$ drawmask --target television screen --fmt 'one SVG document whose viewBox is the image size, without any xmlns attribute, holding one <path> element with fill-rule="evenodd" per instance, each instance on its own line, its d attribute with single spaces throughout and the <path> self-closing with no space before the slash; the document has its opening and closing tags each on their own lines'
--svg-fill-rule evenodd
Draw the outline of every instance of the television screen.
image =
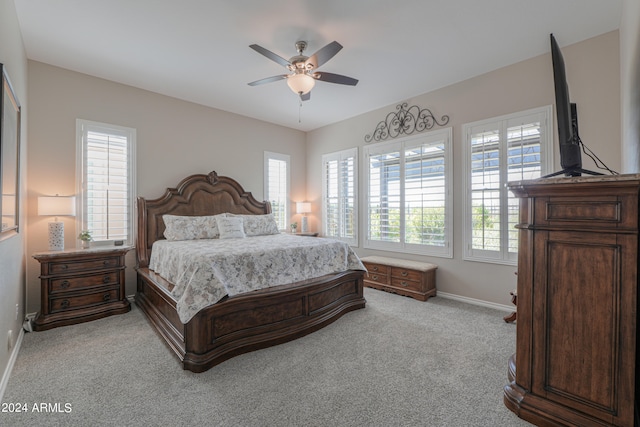
<svg viewBox="0 0 640 427">
<path fill-rule="evenodd" d="M 578 137 L 577 122 L 577 110 L 575 104 L 570 103 L 570 99 L 563 56 L 553 34 L 550 35 L 551 45 L 551 51 L 553 67 L 556 109 L 560 155 L 560 161 L 563 173 L 567 176 L 580 176 L 582 171 L 582 165 L 580 141 Z"/>
</svg>

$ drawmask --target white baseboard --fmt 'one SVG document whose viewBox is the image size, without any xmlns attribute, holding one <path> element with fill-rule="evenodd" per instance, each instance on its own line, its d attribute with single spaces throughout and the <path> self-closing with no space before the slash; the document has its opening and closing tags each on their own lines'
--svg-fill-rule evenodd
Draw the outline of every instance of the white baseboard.
<svg viewBox="0 0 640 427">
<path fill-rule="evenodd" d="M 499 304 L 477 299 L 461 296 L 444 292 L 437 290 L 437 296 L 442 298 L 455 300 L 471 304 L 490 308 L 506 312 L 511 312 L 516 310 L 514 305 L 508 306 L 510 305 Z"/>
<path fill-rule="evenodd" d="M 21 327 L 17 340 L 13 349 L 6 368 L 2 376 L 0 383 L 0 402 L 3 402 L 4 393 L 8 384 L 9 378 L 16 360 L 23 340 L 24 335 L 24 331 Z"/>
</svg>

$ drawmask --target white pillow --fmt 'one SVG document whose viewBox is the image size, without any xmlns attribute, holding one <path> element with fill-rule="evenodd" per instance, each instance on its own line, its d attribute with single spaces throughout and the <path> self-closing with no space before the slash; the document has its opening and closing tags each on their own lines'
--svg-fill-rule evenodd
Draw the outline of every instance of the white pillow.
<svg viewBox="0 0 640 427">
<path fill-rule="evenodd" d="M 220 231 L 220 239 L 245 238 L 245 234 L 243 226 L 243 218 L 239 217 L 219 217 L 217 218 L 219 233 Z"/>
<path fill-rule="evenodd" d="M 164 233 L 165 238 L 170 241 L 179 240 L 214 239 L 219 237 L 219 232 L 216 218 L 220 216 L 225 216 L 225 214 L 210 216 L 189 216 L 163 215 L 162 217 L 166 227 Z"/>
<path fill-rule="evenodd" d="M 244 223 L 244 231 L 247 236 L 255 236 L 264 235 L 281 234 L 273 214 L 255 215 L 242 215 L 228 214 L 227 217 L 239 217 L 243 219 Z"/>
</svg>

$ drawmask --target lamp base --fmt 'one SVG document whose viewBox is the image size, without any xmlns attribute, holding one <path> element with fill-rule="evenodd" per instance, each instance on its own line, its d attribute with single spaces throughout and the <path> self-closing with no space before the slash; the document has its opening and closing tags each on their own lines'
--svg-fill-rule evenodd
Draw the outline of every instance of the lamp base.
<svg viewBox="0 0 640 427">
<path fill-rule="evenodd" d="M 48 222 L 48 229 L 49 251 L 60 251 L 64 250 L 64 222 Z"/>
<path fill-rule="evenodd" d="M 301 221 L 301 232 L 303 233 L 307 233 L 308 231 L 308 220 L 306 216 L 302 216 Z"/>
</svg>

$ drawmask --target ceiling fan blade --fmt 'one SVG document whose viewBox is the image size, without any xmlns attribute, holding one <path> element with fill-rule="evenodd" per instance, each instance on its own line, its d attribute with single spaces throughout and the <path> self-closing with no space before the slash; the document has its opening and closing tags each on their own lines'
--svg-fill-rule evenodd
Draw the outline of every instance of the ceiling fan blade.
<svg viewBox="0 0 640 427">
<path fill-rule="evenodd" d="M 338 74 L 331 73 L 325 72 L 316 72 L 313 74 L 316 79 L 327 82 L 332 83 L 354 86 L 358 84 L 358 80 L 353 78 Z"/>
<path fill-rule="evenodd" d="M 307 94 L 301 94 L 300 97 L 301 101 L 306 101 L 310 100 L 310 92 L 305 93 Z"/>
<path fill-rule="evenodd" d="M 339 52 L 343 47 L 341 44 L 336 41 L 333 41 L 322 48 L 312 55 L 305 61 L 305 65 L 308 64 L 312 64 L 313 68 L 317 68 L 325 63 Z"/>
<path fill-rule="evenodd" d="M 249 45 L 249 47 L 266 57 L 279 64 L 286 67 L 292 64 L 288 60 L 283 58 L 276 54 L 256 44 Z"/>
<path fill-rule="evenodd" d="M 255 81 L 248 83 L 248 85 L 253 86 L 259 85 L 267 83 L 274 82 L 280 80 L 285 79 L 289 76 L 286 74 L 282 75 L 274 76 L 266 78 L 265 78 Z"/>
</svg>

